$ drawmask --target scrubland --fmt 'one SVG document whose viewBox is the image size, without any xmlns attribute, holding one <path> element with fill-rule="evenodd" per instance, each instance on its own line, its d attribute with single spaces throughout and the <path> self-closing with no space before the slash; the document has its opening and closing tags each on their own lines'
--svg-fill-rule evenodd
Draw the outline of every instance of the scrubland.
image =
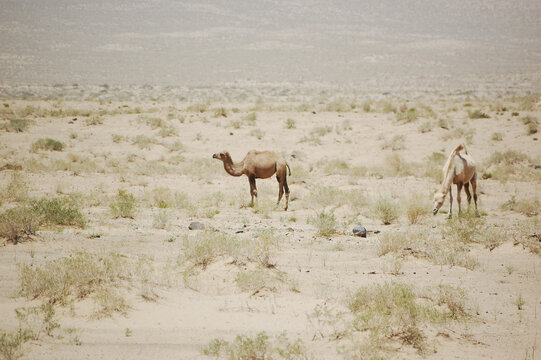
<svg viewBox="0 0 541 360">
<path fill-rule="evenodd" d="M 0 359 L 164 358 L 295 359 L 534 359 L 541 341 L 541 202 L 541 148 L 537 130 L 541 115 L 540 96 L 489 99 L 463 98 L 414 99 L 322 96 L 301 100 L 266 97 L 226 100 L 211 96 L 195 99 L 134 101 L 119 99 L 95 100 L 51 100 L 3 98 L 0 110 Z M 478 164 L 479 213 L 467 209 L 466 195 L 462 197 L 463 214 L 447 220 L 448 198 L 440 213 L 432 217 L 432 196 L 441 182 L 441 169 L 450 151 L 463 142 Z M 250 149 L 272 150 L 284 156 L 293 171 L 288 181 L 291 192 L 289 211 L 275 205 L 279 188 L 276 178 L 257 180 L 259 201 L 251 207 L 248 179 L 230 177 L 212 154 L 226 149 L 238 163 Z M 351 229 L 360 223 L 369 231 L 366 238 L 354 237 Z M 188 230 L 192 221 L 203 223 L 204 230 Z"/>
</svg>

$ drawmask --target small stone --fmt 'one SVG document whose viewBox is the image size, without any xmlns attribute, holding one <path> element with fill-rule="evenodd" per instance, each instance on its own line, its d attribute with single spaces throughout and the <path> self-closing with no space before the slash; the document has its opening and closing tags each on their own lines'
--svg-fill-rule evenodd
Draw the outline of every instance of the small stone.
<svg viewBox="0 0 541 360">
<path fill-rule="evenodd" d="M 244 229 L 239 229 L 234 232 L 236 233 L 244 233 Z"/>
<path fill-rule="evenodd" d="M 354 235 L 357 236 L 366 238 L 367 234 L 367 231 L 365 227 L 364 227 L 360 224 L 359 224 L 352 229 Z"/>
<path fill-rule="evenodd" d="M 188 229 L 191 230 L 203 230 L 205 227 L 203 223 L 195 221 L 190 223 Z"/>
</svg>

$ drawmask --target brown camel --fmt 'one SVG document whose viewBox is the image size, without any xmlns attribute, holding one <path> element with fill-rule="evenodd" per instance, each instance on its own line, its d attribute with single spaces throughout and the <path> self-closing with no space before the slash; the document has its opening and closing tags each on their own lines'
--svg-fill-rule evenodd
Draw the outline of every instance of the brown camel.
<svg viewBox="0 0 541 360">
<path fill-rule="evenodd" d="M 250 186 L 251 200 L 252 206 L 254 202 L 254 196 L 257 201 L 257 191 L 255 179 L 258 178 L 264 179 L 270 177 L 276 173 L 276 178 L 279 184 L 279 191 L 277 204 L 279 204 L 283 195 L 285 190 L 285 210 L 287 211 L 288 207 L 289 193 L 289 188 L 287 182 L 287 177 L 286 166 L 289 171 L 290 176 L 291 172 L 287 163 L 284 159 L 275 153 L 270 151 L 259 151 L 251 150 L 240 163 L 233 163 L 232 159 L 229 153 L 225 151 L 213 154 L 213 158 L 221 160 L 227 173 L 233 176 L 238 177 L 244 174 L 248 177 Z"/>
<path fill-rule="evenodd" d="M 453 201 L 451 185 L 456 183 L 457 189 L 457 199 L 460 215 L 461 209 L 461 192 L 463 185 L 467 196 L 468 204 L 470 205 L 472 197 L 469 190 L 469 185 L 471 182 L 476 212 L 477 210 L 477 191 L 476 193 L 477 179 L 476 164 L 472 157 L 468 154 L 464 145 L 460 144 L 453 151 L 450 155 L 443 169 L 443 182 L 440 191 L 434 195 L 434 203 L 433 214 L 436 215 L 444 202 L 448 191 L 450 196 L 449 219 L 452 215 L 452 205 Z M 458 153 L 464 149 L 464 154 Z"/>
</svg>

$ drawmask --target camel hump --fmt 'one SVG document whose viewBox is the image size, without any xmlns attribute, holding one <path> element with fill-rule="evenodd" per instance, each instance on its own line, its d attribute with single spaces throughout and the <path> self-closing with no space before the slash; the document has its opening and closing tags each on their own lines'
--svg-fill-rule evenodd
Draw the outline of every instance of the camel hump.
<svg viewBox="0 0 541 360">
<path fill-rule="evenodd" d="M 454 149 L 453 154 L 456 154 L 461 151 L 459 150 L 464 150 L 467 155 L 467 151 L 464 145 L 462 144 L 460 144 Z"/>
</svg>

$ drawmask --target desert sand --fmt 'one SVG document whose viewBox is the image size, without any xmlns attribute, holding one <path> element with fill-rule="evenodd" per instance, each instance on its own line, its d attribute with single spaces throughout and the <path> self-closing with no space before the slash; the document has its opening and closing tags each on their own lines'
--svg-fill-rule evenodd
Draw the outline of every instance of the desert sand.
<svg viewBox="0 0 541 360">
<path fill-rule="evenodd" d="M 46 295 L 21 293 L 23 267 L 38 269 L 82 251 L 101 260 L 113 252 L 122 259 L 126 274 L 111 286 L 124 305 L 106 312 L 94 288 L 80 297 L 70 293 L 64 301 L 53 302 L 55 328 L 14 347 L 16 359 L 207 359 L 203 351 L 216 337 L 232 343 L 239 334 L 252 338 L 264 331 L 270 344 L 278 345 L 278 335 L 302 343 L 301 351 L 271 358 L 353 359 L 357 358 L 420 359 L 534 359 L 541 341 L 541 242 L 539 223 L 541 182 L 541 146 L 534 128 L 541 118 L 540 97 L 402 96 L 336 96 L 331 93 L 314 96 L 253 96 L 233 98 L 214 94 L 212 89 L 198 89 L 197 98 L 129 98 L 105 88 L 101 95 L 41 98 L 3 97 L 0 121 L 0 214 L 34 199 L 71 198 L 86 220 L 86 226 L 43 224 L 32 235 L 23 234 L 16 244 L 5 237 L 0 240 L 0 331 L 13 335 L 20 329 L 42 326 L 39 320 L 21 321 L 14 310 L 38 306 L 51 301 Z M 385 284 L 403 284 L 414 290 L 416 302 L 445 313 L 445 320 L 411 322 L 420 340 L 411 340 L 399 330 L 369 337 L 381 313 L 362 326 L 351 309 L 351 299 L 360 287 L 366 289 Z M 448 198 L 439 214 L 432 216 L 432 195 L 440 188 L 442 164 L 452 150 L 462 142 L 478 164 L 479 218 L 469 213 L 459 219 L 455 202 L 453 220 L 447 220 Z M 257 181 L 258 203 L 251 208 L 248 178 L 230 176 L 211 154 L 227 150 L 237 162 L 251 149 L 274 151 L 284 157 L 291 166 L 289 211 L 275 205 L 279 188 L 275 177 Z M 265 258 L 220 251 L 203 263 L 195 262 L 191 244 L 216 235 L 245 245 L 244 252 L 267 236 L 272 240 L 262 251 Z M 121 189 L 134 197 L 135 211 L 131 217 L 115 216 L 112 206 Z M 385 198 L 398 215 L 385 225 L 375 208 Z M 41 138 L 52 138 L 65 144 L 61 151 L 31 148 Z M 523 157 L 506 165 L 490 159 L 511 150 Z M 458 309 L 432 295 L 442 289 L 450 289 Z M 29 119 L 29 125 L 20 132 L 10 127 L 12 119 Z M 353 236 L 352 229 L 359 223 L 369 231 L 366 238 Z M 404 235 L 409 239 L 386 252 L 381 248 Z M 413 222 L 408 218 L 414 198 L 421 209 Z M 456 229 L 476 223 L 473 235 L 463 235 Z M 203 224 L 206 230 L 188 230 L 194 220 Z M 331 232 L 321 231 L 320 219 L 330 222 Z M 462 209 L 468 209 L 466 195 L 462 193 Z"/>
</svg>

